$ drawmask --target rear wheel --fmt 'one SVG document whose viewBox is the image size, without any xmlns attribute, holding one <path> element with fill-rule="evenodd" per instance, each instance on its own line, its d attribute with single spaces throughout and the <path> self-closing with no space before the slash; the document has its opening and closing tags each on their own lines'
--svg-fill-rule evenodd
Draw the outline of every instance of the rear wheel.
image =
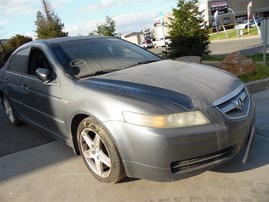
<svg viewBox="0 0 269 202">
<path fill-rule="evenodd" d="M 13 126 L 18 126 L 22 124 L 22 121 L 19 120 L 15 114 L 13 109 L 6 95 L 3 95 L 2 98 L 2 102 L 5 112 L 5 113 L 7 116 L 10 122 Z"/>
<path fill-rule="evenodd" d="M 97 121 L 93 117 L 88 117 L 82 121 L 79 125 L 77 132 L 78 143 L 80 152 L 85 163 L 88 168 L 95 178 L 102 182 L 109 183 L 114 183 L 118 182 L 125 177 L 125 174 L 122 162 L 117 149 L 111 137 L 103 126 Z"/>
</svg>

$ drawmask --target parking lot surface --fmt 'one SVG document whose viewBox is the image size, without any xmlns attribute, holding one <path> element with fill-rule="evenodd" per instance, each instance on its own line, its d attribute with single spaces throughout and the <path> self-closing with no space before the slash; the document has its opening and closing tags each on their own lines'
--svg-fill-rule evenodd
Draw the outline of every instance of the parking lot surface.
<svg viewBox="0 0 269 202">
<path fill-rule="evenodd" d="M 101 183 L 94 179 L 88 171 L 81 158 L 74 155 L 72 149 L 61 143 L 52 139 L 30 127 L 26 125 L 19 128 L 14 128 L 10 126 L 4 114 L 2 106 L 0 109 L 0 125 L 1 129 L 0 142 L 1 149 L 0 166 L 0 201 L 6 202 L 13 201 L 149 201 L 164 201 L 162 202 L 179 201 L 209 201 L 216 202 L 220 201 L 265 202 L 269 202 L 269 101 L 269 89 L 253 93 L 257 108 L 256 123 L 257 131 L 250 157 L 247 164 L 241 164 L 245 149 L 235 158 L 228 162 L 212 170 L 196 176 L 174 182 L 161 183 L 138 179 L 132 179 L 128 178 L 124 181 L 118 184 L 110 185 Z M 11 144 L 13 149 L 9 149 Z"/>
</svg>

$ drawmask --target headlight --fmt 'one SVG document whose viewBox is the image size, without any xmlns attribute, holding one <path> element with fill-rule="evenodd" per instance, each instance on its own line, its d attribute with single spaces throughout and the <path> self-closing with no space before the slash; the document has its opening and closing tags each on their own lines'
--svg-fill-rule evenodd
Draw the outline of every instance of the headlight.
<svg viewBox="0 0 269 202">
<path fill-rule="evenodd" d="M 130 112 L 123 112 L 123 117 L 125 121 L 125 122 L 141 126 L 159 128 L 176 128 L 187 127 L 203 125 L 209 124 L 210 122 L 208 119 L 202 112 L 198 111 L 190 111 L 192 112 L 187 112 L 171 114 L 163 115 L 151 115 L 138 113 Z"/>
</svg>

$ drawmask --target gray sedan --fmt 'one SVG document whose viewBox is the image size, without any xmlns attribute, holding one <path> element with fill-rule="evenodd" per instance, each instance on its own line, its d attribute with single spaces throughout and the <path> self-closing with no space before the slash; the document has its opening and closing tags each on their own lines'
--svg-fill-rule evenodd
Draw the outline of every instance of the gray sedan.
<svg viewBox="0 0 269 202">
<path fill-rule="evenodd" d="M 234 157 L 244 146 L 254 128 L 255 107 L 247 89 L 241 81 L 229 73 L 210 67 L 202 65 L 168 60 L 162 60 L 157 56 L 137 46 L 125 41 L 111 37 L 67 37 L 55 39 L 33 41 L 22 46 L 13 53 L 5 65 L 0 71 L 0 94 L 5 111 L 12 125 L 17 126 L 26 123 L 43 131 L 71 146 L 76 154 L 81 155 L 90 172 L 100 181 L 108 183 L 117 183 L 126 176 L 140 178 L 158 181 L 172 181 L 192 176 L 212 168 Z"/>
</svg>

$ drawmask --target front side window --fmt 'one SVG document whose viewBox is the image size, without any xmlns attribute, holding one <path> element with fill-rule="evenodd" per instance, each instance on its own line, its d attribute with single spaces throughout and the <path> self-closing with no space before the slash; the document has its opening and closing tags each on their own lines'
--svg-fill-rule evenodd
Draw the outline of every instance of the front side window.
<svg viewBox="0 0 269 202">
<path fill-rule="evenodd" d="M 31 52 L 30 60 L 29 65 L 28 74 L 33 75 L 35 75 L 35 72 L 37 68 L 44 68 L 49 70 L 52 71 L 51 65 L 50 64 L 46 56 L 42 50 L 38 48 L 33 48 Z"/>
<path fill-rule="evenodd" d="M 56 44 L 52 44 L 51 47 L 53 51 L 68 74 L 75 77 L 80 78 L 98 74 L 98 73 L 102 73 L 120 70 L 137 64 L 149 61 L 158 61 L 161 59 L 159 57 L 146 51 L 139 47 L 122 40 L 110 38 L 107 39 L 103 38 L 95 38 L 91 39 L 86 39 L 69 41 L 61 42 Z"/>
</svg>

